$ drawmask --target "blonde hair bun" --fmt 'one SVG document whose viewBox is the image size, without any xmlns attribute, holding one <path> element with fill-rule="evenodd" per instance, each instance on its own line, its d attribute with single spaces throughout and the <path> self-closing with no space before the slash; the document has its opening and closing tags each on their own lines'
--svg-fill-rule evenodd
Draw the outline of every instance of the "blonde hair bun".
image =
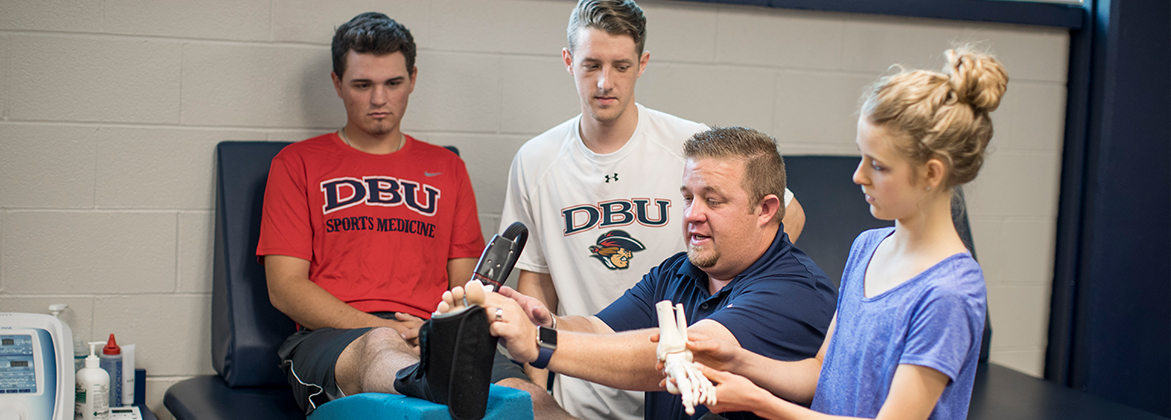
<svg viewBox="0 0 1171 420">
<path fill-rule="evenodd" d="M 941 158 L 948 167 L 948 175 L 944 184 L 947 188 L 973 181 L 981 166 L 994 130 L 989 113 L 997 108 L 1006 90 L 1008 79 L 1007 71 L 994 57 L 965 46 L 946 51 L 948 66 L 941 72 L 917 70 L 903 72 L 883 78 L 870 88 L 864 97 L 860 113 L 872 125 L 885 127 L 896 135 L 894 146 L 913 164 L 920 165 L 935 157 Z"/>
<path fill-rule="evenodd" d="M 943 72 L 949 75 L 949 82 L 956 94 L 956 99 L 973 107 L 978 112 L 991 112 L 998 108 L 1000 101 L 1006 90 L 1008 79 L 1007 72 L 997 59 L 985 53 L 975 51 L 969 46 L 963 46 L 946 51 L 948 63 Z"/>
</svg>

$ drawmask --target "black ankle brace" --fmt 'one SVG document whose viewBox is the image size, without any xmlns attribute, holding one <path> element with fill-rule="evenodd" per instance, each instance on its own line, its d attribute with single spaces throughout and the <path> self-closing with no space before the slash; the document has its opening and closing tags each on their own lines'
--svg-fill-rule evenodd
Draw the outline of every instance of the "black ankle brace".
<svg viewBox="0 0 1171 420">
<path fill-rule="evenodd" d="M 454 419 L 481 419 L 485 415 L 493 361 L 497 339 L 490 334 L 487 316 L 479 305 L 472 305 L 463 310 L 435 316 L 420 328 L 420 362 L 403 369 L 396 373 L 395 389 L 404 395 L 422 399 L 449 406 L 449 412 Z"/>
</svg>

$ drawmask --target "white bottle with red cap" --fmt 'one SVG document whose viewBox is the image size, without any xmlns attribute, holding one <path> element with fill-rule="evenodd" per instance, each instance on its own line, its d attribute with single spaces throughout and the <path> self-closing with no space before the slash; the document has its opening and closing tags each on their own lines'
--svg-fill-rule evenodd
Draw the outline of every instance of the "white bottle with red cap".
<svg viewBox="0 0 1171 420">
<path fill-rule="evenodd" d="M 108 341 L 102 351 L 100 358 L 100 363 L 101 369 L 105 370 L 109 375 L 110 382 L 109 391 L 109 407 L 120 407 L 124 405 L 122 401 L 123 369 L 123 361 L 121 352 L 121 348 L 117 345 L 114 334 L 110 334 Z"/>
</svg>

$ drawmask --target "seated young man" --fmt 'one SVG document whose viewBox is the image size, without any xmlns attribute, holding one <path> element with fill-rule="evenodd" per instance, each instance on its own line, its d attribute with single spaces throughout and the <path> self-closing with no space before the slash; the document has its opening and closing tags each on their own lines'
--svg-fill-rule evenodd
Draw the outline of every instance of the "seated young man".
<svg viewBox="0 0 1171 420">
<path fill-rule="evenodd" d="M 416 80 L 415 45 L 409 30 L 381 13 L 365 13 L 338 27 L 332 44 L 333 84 L 345 107 L 348 121 L 341 130 L 287 146 L 273 161 L 266 190 L 258 255 L 265 265 L 270 298 L 274 306 L 299 324 L 300 329 L 280 347 L 280 356 L 298 402 L 307 414 L 326 401 L 362 392 L 395 393 L 395 373 L 418 362 L 417 334 L 447 288 L 467 281 L 484 246 L 471 184 L 464 164 L 454 153 L 404 135 L 399 127 Z M 544 417 L 557 417 L 559 408 L 543 389 L 529 382 L 521 369 L 499 355 L 492 381 L 531 392 L 537 414 Z"/>
</svg>

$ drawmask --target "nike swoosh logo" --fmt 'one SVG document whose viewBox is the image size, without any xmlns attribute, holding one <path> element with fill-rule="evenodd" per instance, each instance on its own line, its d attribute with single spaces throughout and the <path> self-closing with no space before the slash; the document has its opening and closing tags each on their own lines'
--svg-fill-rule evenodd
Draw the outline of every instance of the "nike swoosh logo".
<svg viewBox="0 0 1171 420">
<path fill-rule="evenodd" d="M 424 175 L 427 177 L 432 177 L 443 174 L 441 173 L 443 172 L 434 172 L 436 173 L 426 172 L 425 170 Z"/>
</svg>

